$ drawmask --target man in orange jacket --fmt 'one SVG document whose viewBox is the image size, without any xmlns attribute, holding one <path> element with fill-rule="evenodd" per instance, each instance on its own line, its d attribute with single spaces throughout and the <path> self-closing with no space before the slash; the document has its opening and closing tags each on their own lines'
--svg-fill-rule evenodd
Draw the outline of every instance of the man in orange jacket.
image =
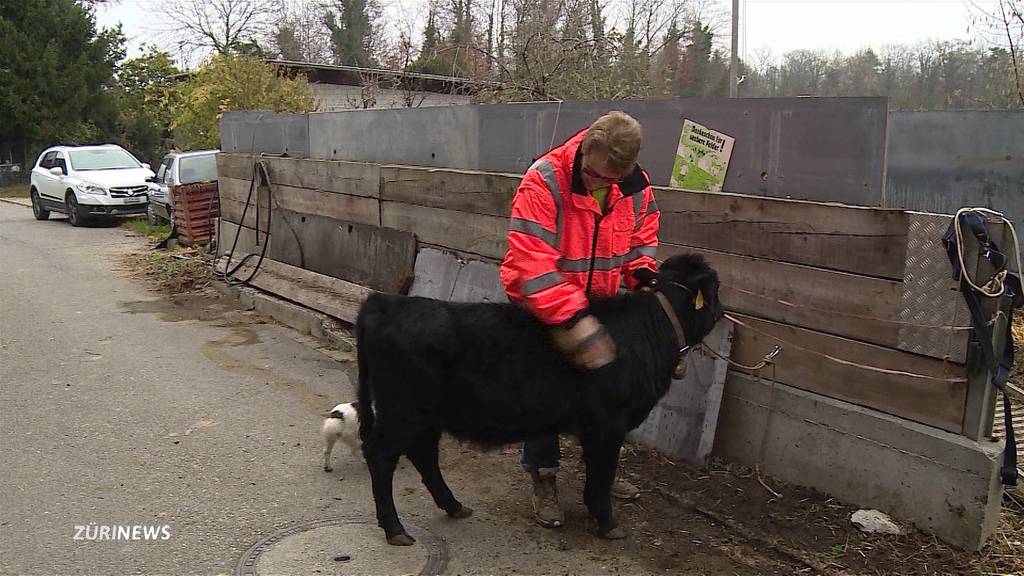
<svg viewBox="0 0 1024 576">
<path fill-rule="evenodd" d="M 642 140 L 639 122 L 623 112 L 610 112 L 536 161 L 525 174 L 512 202 L 508 247 L 499 275 L 510 299 L 526 308 L 541 322 L 551 327 L 554 343 L 580 369 L 597 369 L 615 360 L 614 343 L 599 321 L 588 313 L 588 298 L 614 296 L 623 284 L 630 289 L 639 289 L 653 280 L 657 266 L 655 258 L 660 214 L 646 173 L 636 164 Z M 558 502 L 555 478 L 561 454 L 557 435 L 524 444 L 522 463 L 533 479 L 535 520 L 544 527 L 558 527 L 565 521 Z M 636 498 L 638 490 L 620 478 L 613 487 L 613 494 L 621 498 Z"/>
</svg>

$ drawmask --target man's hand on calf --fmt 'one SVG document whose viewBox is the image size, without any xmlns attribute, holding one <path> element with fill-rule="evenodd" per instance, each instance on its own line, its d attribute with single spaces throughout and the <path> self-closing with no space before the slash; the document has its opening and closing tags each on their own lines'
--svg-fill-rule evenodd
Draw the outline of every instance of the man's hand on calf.
<svg viewBox="0 0 1024 576">
<path fill-rule="evenodd" d="M 604 366 L 614 361 L 616 352 L 614 342 L 602 324 L 594 316 L 588 315 L 581 318 L 569 328 L 555 327 L 552 331 L 554 342 L 557 348 L 567 356 L 569 360 L 579 367 L 593 370 Z"/>
</svg>

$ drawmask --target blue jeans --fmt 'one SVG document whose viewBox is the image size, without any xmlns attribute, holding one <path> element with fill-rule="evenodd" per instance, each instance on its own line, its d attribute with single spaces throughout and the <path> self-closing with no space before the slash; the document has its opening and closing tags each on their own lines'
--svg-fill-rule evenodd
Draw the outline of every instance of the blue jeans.
<svg viewBox="0 0 1024 576">
<path fill-rule="evenodd" d="M 548 436 L 525 442 L 522 449 L 521 465 L 528 471 L 543 469 L 559 468 L 560 452 L 559 438 L 557 434 Z"/>
</svg>

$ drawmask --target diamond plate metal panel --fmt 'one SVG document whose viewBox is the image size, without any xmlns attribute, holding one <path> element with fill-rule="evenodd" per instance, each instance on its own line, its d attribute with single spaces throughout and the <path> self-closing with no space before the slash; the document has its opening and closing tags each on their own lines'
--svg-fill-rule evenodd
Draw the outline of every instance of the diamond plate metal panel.
<svg viewBox="0 0 1024 576">
<path fill-rule="evenodd" d="M 902 350 L 961 363 L 965 363 L 969 332 L 955 328 L 970 326 L 969 314 L 956 283 L 952 278 L 952 271 L 941 238 L 952 220 L 952 216 L 910 212 L 905 271 L 899 316 L 901 323 L 897 348 Z"/>
</svg>

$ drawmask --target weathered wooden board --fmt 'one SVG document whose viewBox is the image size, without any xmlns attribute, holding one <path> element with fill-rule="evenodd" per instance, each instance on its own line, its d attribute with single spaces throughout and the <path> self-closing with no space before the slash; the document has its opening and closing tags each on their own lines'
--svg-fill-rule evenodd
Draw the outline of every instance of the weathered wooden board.
<svg viewBox="0 0 1024 576">
<path fill-rule="evenodd" d="M 259 268 L 250 285 L 288 300 L 305 306 L 350 323 L 354 323 L 361 303 L 374 291 L 369 288 L 265 258 Z M 235 277 L 239 279 L 246 279 L 252 272 L 258 257 L 253 257 L 236 272 Z M 237 254 L 235 258 L 240 261 L 244 254 Z M 217 266 L 223 271 L 223 259 Z"/>
<path fill-rule="evenodd" d="M 504 174 L 394 166 L 382 166 L 381 171 L 381 199 L 412 204 L 508 218 L 512 199 L 522 176 Z"/>
<path fill-rule="evenodd" d="M 806 328 L 895 348 L 899 341 L 898 313 L 902 284 L 893 280 L 864 276 L 747 256 L 731 254 L 698 248 L 663 243 L 659 246 L 658 257 L 663 260 L 676 253 L 695 253 L 703 255 L 718 274 L 721 283 L 720 297 L 727 309 Z"/>
<path fill-rule="evenodd" d="M 269 256 L 275 260 L 366 286 L 381 292 L 400 293 L 411 283 L 416 257 L 416 239 L 412 233 L 393 229 L 348 222 L 325 216 L 301 213 L 281 209 L 275 210 L 271 225 L 271 233 L 274 241 L 270 247 Z"/>
<path fill-rule="evenodd" d="M 378 199 L 276 184 L 273 188 L 273 207 L 311 214 L 317 214 L 351 222 L 373 225 L 380 225 L 379 203 Z M 221 199 L 244 203 L 248 197 L 250 182 L 226 177 L 221 177 L 219 181 Z M 268 206 L 268 195 L 266 189 L 259 189 L 259 195 L 254 191 L 250 203 L 255 206 L 258 197 L 261 210 Z"/>
<path fill-rule="evenodd" d="M 249 228 L 257 229 L 257 214 L 259 218 L 259 224 L 258 228 L 261 232 L 269 230 L 268 221 L 269 214 L 264 206 L 257 211 L 255 204 L 251 204 L 246 211 L 244 203 L 228 199 L 222 199 L 220 203 L 220 211 L 222 219 L 237 224 L 241 224 Z M 243 212 L 246 216 L 242 218 Z"/>
<path fill-rule="evenodd" d="M 904 211 L 856 207 L 720 193 L 705 193 L 657 187 L 655 194 L 661 214 L 661 240 L 669 243 L 706 248 L 726 252 L 898 280 L 902 280 L 905 263 L 908 219 Z"/>
<path fill-rule="evenodd" d="M 731 359 L 742 364 L 751 365 L 756 363 L 777 343 L 784 348 L 776 360 L 775 379 L 789 385 L 871 408 L 953 432 L 960 433 L 964 419 L 967 388 L 965 366 L 786 325 L 737 314 L 737 318 L 751 327 L 736 326 Z M 822 354 L 857 364 L 927 376 L 931 379 L 876 372 L 862 367 L 844 364 L 825 358 Z M 761 370 L 762 377 L 771 378 L 771 367 Z M 961 379 L 954 382 L 946 379 Z"/>
<path fill-rule="evenodd" d="M 421 242 L 496 259 L 503 258 L 506 250 L 508 222 L 507 218 L 420 206 L 403 203 L 385 201 L 381 203 L 383 225 L 389 227 L 414 233 Z"/>
<path fill-rule="evenodd" d="M 235 253 L 258 253 L 262 248 L 262 243 L 270 241 L 270 236 L 265 232 L 261 230 L 259 234 L 259 241 L 257 241 L 257 234 L 255 230 L 225 220 L 219 219 L 215 231 L 217 238 L 217 255 L 220 256 L 232 250 L 233 245 Z M 236 235 L 238 236 L 236 244 Z"/>
<path fill-rule="evenodd" d="M 373 198 L 379 198 L 380 180 L 380 165 L 367 163 L 286 158 L 263 157 L 272 183 L 277 184 Z M 228 154 L 222 153 L 217 156 L 218 176 L 251 181 L 253 173 L 254 156 L 245 154 Z"/>
</svg>

